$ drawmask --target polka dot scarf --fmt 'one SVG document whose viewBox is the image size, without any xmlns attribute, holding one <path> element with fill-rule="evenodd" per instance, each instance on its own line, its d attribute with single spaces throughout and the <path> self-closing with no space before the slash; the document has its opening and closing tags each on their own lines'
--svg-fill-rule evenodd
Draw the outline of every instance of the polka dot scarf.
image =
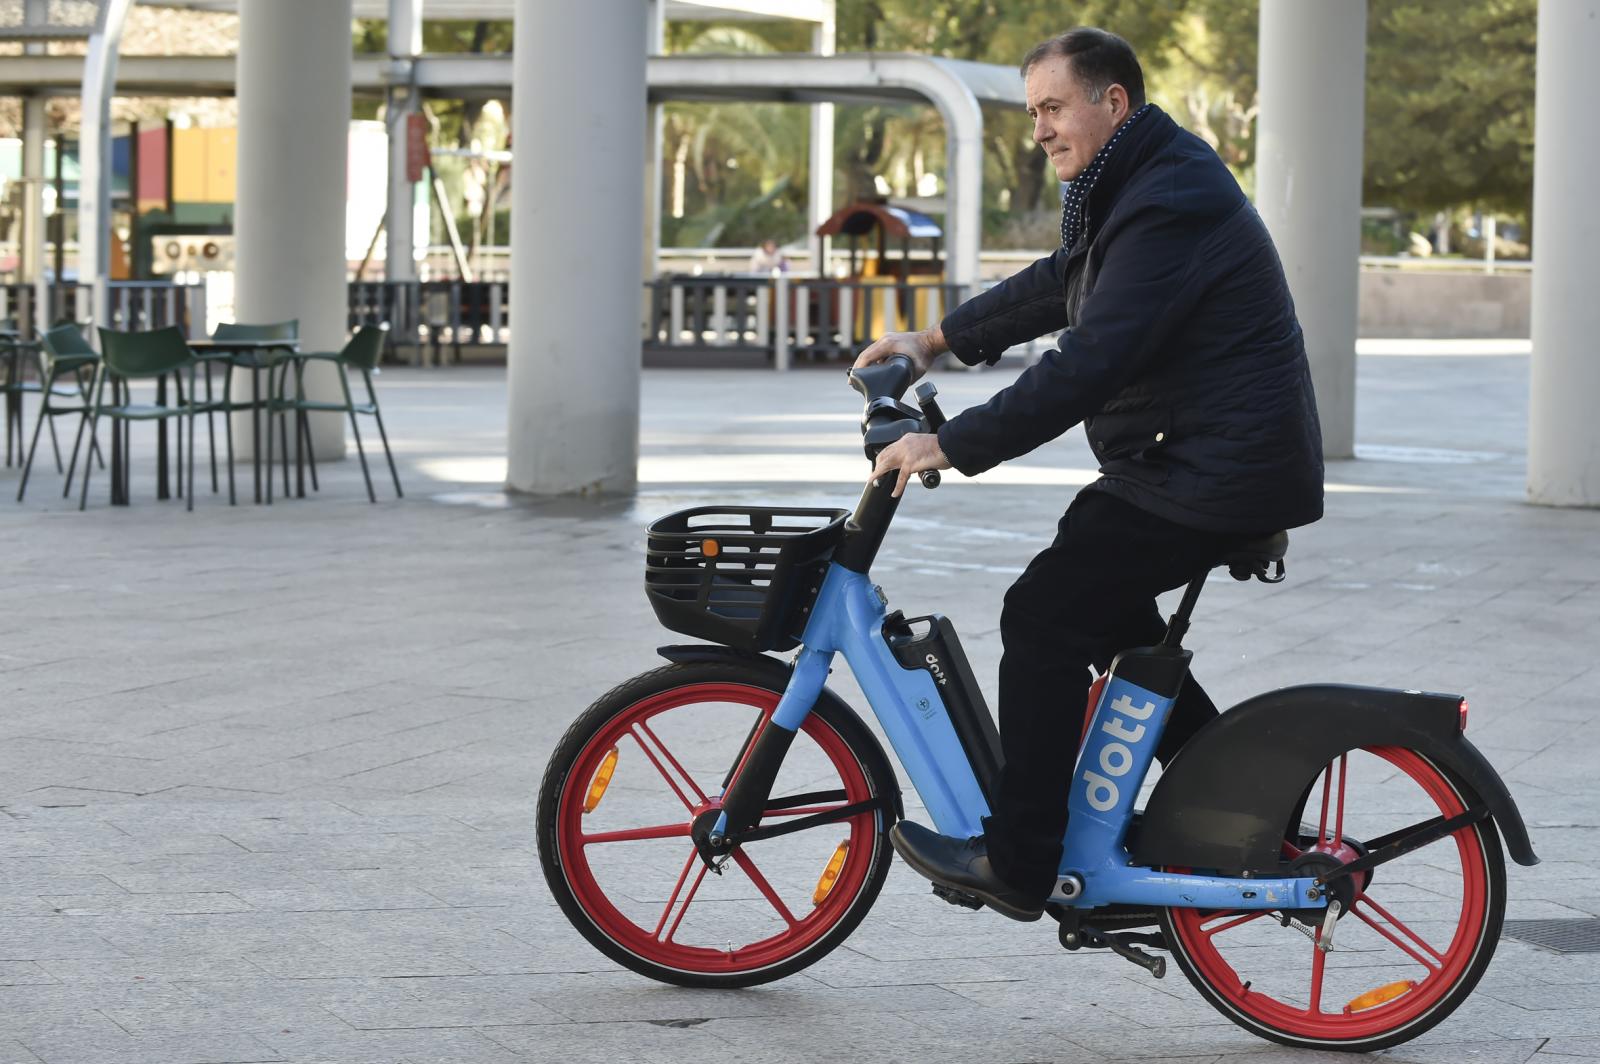
<svg viewBox="0 0 1600 1064">
<path fill-rule="evenodd" d="M 1087 222 L 1086 203 L 1109 155 L 1129 129 L 1152 109 L 1152 104 L 1146 103 L 1130 115 L 1078 176 L 1068 183 L 1063 195 L 1063 209 L 1061 227 L 1062 246 L 1070 250 L 1081 235 Z"/>
</svg>

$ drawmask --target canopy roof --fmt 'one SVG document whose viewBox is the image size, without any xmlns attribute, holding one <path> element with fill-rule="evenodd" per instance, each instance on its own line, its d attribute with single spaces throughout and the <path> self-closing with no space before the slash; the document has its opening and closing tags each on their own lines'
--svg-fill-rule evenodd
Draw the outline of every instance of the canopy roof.
<svg viewBox="0 0 1600 1064">
<path fill-rule="evenodd" d="M 849 235 L 853 236 L 864 235 L 879 226 L 887 236 L 902 238 L 938 238 L 944 235 L 939 225 L 926 215 L 905 208 L 876 201 L 859 201 L 841 208 L 820 225 L 815 232 L 820 236 Z"/>
<path fill-rule="evenodd" d="M 832 0 L 666 0 L 665 17 L 672 20 L 790 20 L 821 23 L 832 18 Z M 424 18 L 450 20 L 486 19 L 509 20 L 513 18 L 517 0 L 425 0 L 423 6 Z M 140 0 L 142 4 L 216 11 L 238 11 L 239 0 Z M 360 18 L 388 18 L 389 0 L 353 0 L 354 16 Z"/>
</svg>

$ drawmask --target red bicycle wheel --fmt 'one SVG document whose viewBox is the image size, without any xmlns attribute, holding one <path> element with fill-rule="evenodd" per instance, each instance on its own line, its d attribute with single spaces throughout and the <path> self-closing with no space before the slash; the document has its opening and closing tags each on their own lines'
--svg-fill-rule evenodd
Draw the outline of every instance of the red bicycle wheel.
<svg viewBox="0 0 1600 1064">
<path fill-rule="evenodd" d="M 1492 822 L 1484 820 L 1377 868 L 1342 887 L 1345 908 L 1323 942 L 1323 912 L 1312 910 L 1286 913 L 1166 909 L 1162 921 L 1169 947 L 1192 983 L 1222 1013 L 1245 1028 L 1274 1041 L 1307 1048 L 1371 1051 L 1408 1041 L 1442 1021 L 1469 995 L 1494 955 L 1505 907 L 1504 859 Z M 1285 842 L 1285 857 L 1331 868 L 1367 852 L 1361 843 L 1436 816 L 1452 817 L 1465 811 L 1475 797 L 1447 772 L 1413 750 L 1377 746 L 1344 754 L 1325 769 L 1311 793 L 1306 815 L 1318 817 L 1314 830 L 1307 824 L 1299 846 Z"/>
<path fill-rule="evenodd" d="M 893 816 L 874 810 L 736 848 L 718 871 L 703 863 L 689 837 L 693 820 L 718 806 L 721 793 L 748 737 L 774 711 L 782 692 L 781 674 L 722 662 L 667 666 L 637 678 L 603 697 L 580 717 L 555 751 L 542 790 L 539 814 L 541 854 L 547 881 L 570 921 L 603 952 L 639 973 L 664 981 L 695 986 L 746 986 L 783 977 L 819 959 L 854 929 L 879 892 L 891 857 L 886 835 Z M 893 793 L 892 775 L 859 721 L 827 695 L 801 728 L 778 776 L 764 826 Z"/>
</svg>

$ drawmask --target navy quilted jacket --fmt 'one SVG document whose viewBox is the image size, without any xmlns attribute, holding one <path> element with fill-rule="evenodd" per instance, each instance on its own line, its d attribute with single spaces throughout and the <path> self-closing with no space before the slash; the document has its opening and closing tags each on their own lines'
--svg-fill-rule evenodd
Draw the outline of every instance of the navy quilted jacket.
<svg viewBox="0 0 1600 1064">
<path fill-rule="evenodd" d="M 1320 432 L 1304 343 L 1282 267 L 1263 223 L 1213 149 L 1156 109 L 1126 132 L 1088 198 L 1088 224 L 1073 248 L 1059 250 L 956 309 L 941 324 L 954 355 L 968 364 L 993 363 L 1006 348 L 1065 327 L 1059 345 L 986 403 L 953 417 L 939 431 L 940 445 L 956 469 L 970 476 L 1033 450 L 1082 421 L 1102 475 L 1092 486 L 1179 524 L 1210 531 L 1264 533 L 1314 522 L 1323 514 L 1323 468 Z"/>
</svg>

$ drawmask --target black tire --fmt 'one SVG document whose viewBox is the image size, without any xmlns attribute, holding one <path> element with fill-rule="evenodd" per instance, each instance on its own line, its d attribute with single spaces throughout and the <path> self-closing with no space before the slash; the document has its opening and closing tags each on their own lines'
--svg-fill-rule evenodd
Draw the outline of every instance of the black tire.
<svg viewBox="0 0 1600 1064">
<path fill-rule="evenodd" d="M 1204 975 L 1175 924 L 1174 908 L 1160 909 L 1161 928 L 1172 955 L 1194 988 L 1215 1008 L 1234 1023 L 1260 1037 L 1291 1047 L 1325 1051 L 1370 1052 L 1391 1048 L 1418 1037 L 1450 1016 L 1471 994 L 1492 961 L 1502 929 L 1507 895 L 1503 850 L 1493 820 L 1487 818 L 1464 830 L 1474 833 L 1481 849 L 1485 888 L 1484 923 L 1473 945 L 1470 961 L 1440 999 L 1423 1012 L 1396 1028 L 1347 1039 L 1315 1038 L 1288 1032 L 1244 1011 L 1218 991 Z M 1466 807 L 1482 801 L 1456 773 L 1415 751 L 1412 752 L 1443 778 Z M 1381 864 L 1371 875 L 1383 876 Z"/>
<path fill-rule="evenodd" d="M 774 981 L 804 969 L 838 947 L 863 919 L 882 888 L 893 854 L 888 838 L 898 807 L 898 791 L 895 776 L 876 740 L 857 715 L 826 689 L 813 709 L 814 727 L 830 728 L 856 761 L 873 797 L 889 796 L 889 808 L 878 813 L 867 874 L 843 914 L 824 935 L 793 954 L 756 969 L 735 973 L 713 973 L 663 965 L 639 955 L 607 932 L 584 907 L 562 863 L 558 838 L 563 813 L 562 798 L 570 773 L 591 740 L 615 718 L 648 698 L 690 685 L 735 683 L 781 696 L 789 673 L 774 661 L 769 668 L 758 662 L 701 661 L 666 665 L 630 679 L 599 698 L 576 719 L 556 746 L 542 781 L 537 810 L 537 840 L 543 872 L 551 893 L 572 925 L 603 954 L 632 971 L 661 982 L 690 987 L 719 988 L 747 987 Z"/>
</svg>

